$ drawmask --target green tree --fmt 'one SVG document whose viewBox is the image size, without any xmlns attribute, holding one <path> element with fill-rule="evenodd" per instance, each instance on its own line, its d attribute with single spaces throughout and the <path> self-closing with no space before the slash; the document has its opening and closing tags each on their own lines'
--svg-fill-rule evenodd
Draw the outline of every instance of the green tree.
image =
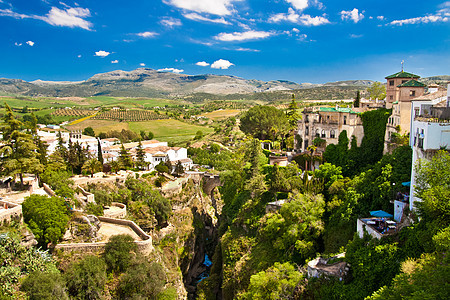
<svg viewBox="0 0 450 300">
<path fill-rule="evenodd" d="M 251 135 L 255 137 L 263 140 L 269 138 L 273 140 L 277 138 L 279 135 L 284 134 L 288 131 L 289 123 L 286 114 L 272 106 L 256 106 L 249 109 L 244 115 L 241 119 L 240 128 L 244 133 Z"/>
<path fill-rule="evenodd" d="M 199 130 L 200 131 L 197 131 L 195 136 L 194 139 L 194 140 L 198 140 L 202 138 L 203 136 L 203 132 Z"/>
<path fill-rule="evenodd" d="M 292 99 L 289 105 L 286 113 L 289 124 L 291 128 L 292 129 L 296 129 L 298 126 L 298 120 L 301 118 L 299 114 L 298 113 L 298 108 L 297 104 L 295 100 L 295 96 L 296 95 L 292 94 Z"/>
<path fill-rule="evenodd" d="M 49 273 L 37 271 L 28 275 L 22 283 L 20 289 L 26 293 L 30 300 L 38 300 L 57 299 L 68 300 L 65 283 L 62 277 L 59 273 Z"/>
<path fill-rule="evenodd" d="M 117 287 L 117 294 L 119 299 L 159 299 L 158 296 L 163 290 L 165 282 L 166 276 L 162 266 L 155 262 L 151 263 L 143 259 L 133 263 L 124 275 L 120 279 L 120 281 Z"/>
<path fill-rule="evenodd" d="M 278 213 L 267 215 L 261 226 L 261 239 L 265 241 L 270 241 L 274 249 L 279 252 L 297 256 L 303 260 L 315 254 L 317 249 L 317 240 L 322 232 L 324 225 L 322 219 L 325 207 L 325 202 L 321 196 L 306 195 L 294 192 L 291 196 L 291 201 L 284 204 Z"/>
<path fill-rule="evenodd" d="M 162 161 L 157 165 L 155 167 L 156 171 L 161 174 L 162 173 L 168 173 L 169 171 L 169 169 L 166 164 Z"/>
<path fill-rule="evenodd" d="M 239 299 L 258 300 L 287 299 L 291 299 L 295 289 L 303 277 L 301 273 L 291 264 L 288 262 L 282 264 L 277 262 L 271 267 L 266 270 L 251 276 L 247 292 Z"/>
<path fill-rule="evenodd" d="M 415 188 L 416 196 L 422 200 L 415 203 L 419 214 L 426 221 L 430 221 L 437 222 L 447 227 L 450 223 L 450 154 L 443 150 L 441 150 L 429 161 L 423 159 L 415 166 L 416 170 L 416 174 L 415 178 L 416 182 Z"/>
<path fill-rule="evenodd" d="M 118 161 L 121 167 L 126 168 L 124 169 L 129 169 L 133 167 L 133 161 L 130 154 L 129 153 L 125 148 L 122 142 L 121 147 L 121 149 L 119 153 Z"/>
<path fill-rule="evenodd" d="M 136 166 L 140 169 L 146 169 L 148 165 L 148 164 L 145 160 L 145 152 L 143 149 L 141 141 L 140 140 L 136 150 Z"/>
<path fill-rule="evenodd" d="M 385 99 L 386 95 L 386 89 L 385 85 L 380 82 L 374 82 L 367 90 L 369 93 L 370 99 L 376 99 L 381 100 Z"/>
<path fill-rule="evenodd" d="M 177 176 L 181 176 L 185 171 L 183 166 L 181 162 L 179 161 L 178 160 L 175 166 L 175 171 L 174 171 Z"/>
<path fill-rule="evenodd" d="M 134 242 L 133 238 L 130 235 L 123 234 L 119 235 L 115 235 L 111 237 L 105 247 L 105 250 L 103 256 L 109 270 L 116 272 L 123 272 L 127 270 L 133 258 L 137 253 L 137 246 Z"/>
<path fill-rule="evenodd" d="M 82 133 L 85 135 L 91 136 L 94 137 L 95 135 L 95 133 L 92 127 L 86 127 L 83 131 Z"/>
<path fill-rule="evenodd" d="M 50 242 L 55 244 L 63 237 L 68 223 L 69 218 L 67 214 L 67 208 L 62 198 L 56 197 L 50 197 L 39 195 L 31 195 L 25 199 L 22 205 L 23 215 L 25 221 L 33 233 L 40 244 L 44 246 Z"/>
<path fill-rule="evenodd" d="M 21 131 L 23 124 L 15 118 L 10 107 L 5 103 L 6 112 L 3 118 L 3 122 L 1 128 L 3 136 L 3 143 L 0 147 L 0 162 L 1 174 L 5 176 L 11 176 L 15 179 L 18 174 L 22 185 L 23 187 L 23 174 L 26 173 L 38 174 L 42 172 L 44 168 L 39 159 L 36 145 L 31 135 Z"/>
<path fill-rule="evenodd" d="M 100 171 L 102 168 L 102 164 L 95 158 L 91 158 L 84 163 L 82 167 L 82 170 L 91 174 L 91 177 L 93 177 L 93 174 Z"/>
<path fill-rule="evenodd" d="M 360 106 L 361 95 L 359 89 L 356 94 L 356 96 L 354 102 L 354 104 L 353 102 L 355 108 L 359 108 Z"/>
<path fill-rule="evenodd" d="M 103 169 L 104 160 L 103 157 L 102 146 L 101 148 L 100 138 L 97 138 L 97 143 L 98 141 L 97 148 L 97 153 L 98 157 L 97 158 L 100 163 L 101 163 Z"/>
<path fill-rule="evenodd" d="M 106 265 L 102 258 L 92 255 L 90 255 L 85 257 L 80 261 L 71 265 L 65 274 L 65 278 L 67 283 L 67 287 L 70 295 L 77 299 L 102 299 L 102 293 L 107 280 L 106 271 Z"/>
</svg>

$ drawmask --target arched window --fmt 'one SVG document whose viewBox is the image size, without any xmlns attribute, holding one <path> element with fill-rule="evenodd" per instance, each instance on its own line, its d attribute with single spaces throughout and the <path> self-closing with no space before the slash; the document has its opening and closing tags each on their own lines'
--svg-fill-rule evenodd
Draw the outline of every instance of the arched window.
<svg viewBox="0 0 450 300">
<path fill-rule="evenodd" d="M 321 135 L 322 138 L 325 138 L 326 136 L 325 130 L 322 130 Z"/>
<path fill-rule="evenodd" d="M 344 116 L 344 119 L 343 124 L 346 125 L 347 123 L 347 116 Z"/>
<path fill-rule="evenodd" d="M 335 131 L 332 129 L 330 132 L 330 138 L 335 138 Z"/>
<path fill-rule="evenodd" d="M 320 133 L 319 129 L 316 129 L 316 135 L 315 133 L 316 137 L 320 137 Z"/>
</svg>

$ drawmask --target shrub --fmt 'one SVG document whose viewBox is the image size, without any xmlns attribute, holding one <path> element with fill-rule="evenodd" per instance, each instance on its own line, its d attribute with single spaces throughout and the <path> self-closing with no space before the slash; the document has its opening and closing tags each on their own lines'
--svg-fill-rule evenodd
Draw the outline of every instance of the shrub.
<svg viewBox="0 0 450 300">
<path fill-rule="evenodd" d="M 122 235 L 116 235 L 111 237 L 105 247 L 104 258 L 109 270 L 117 272 L 117 271 L 122 272 L 126 271 L 129 266 L 131 261 L 133 257 L 133 254 L 137 252 L 137 247 L 133 239 L 130 235 L 120 234 Z"/>
<path fill-rule="evenodd" d="M 26 293 L 30 300 L 62 299 L 61 300 L 69 299 L 66 292 L 66 288 L 65 283 L 62 277 L 59 273 L 48 273 L 37 271 L 30 274 L 23 282 L 20 289 Z"/>
<path fill-rule="evenodd" d="M 100 299 L 106 280 L 106 265 L 102 258 L 91 255 L 86 257 L 79 262 L 71 265 L 65 276 L 69 293 L 77 299 Z"/>
</svg>

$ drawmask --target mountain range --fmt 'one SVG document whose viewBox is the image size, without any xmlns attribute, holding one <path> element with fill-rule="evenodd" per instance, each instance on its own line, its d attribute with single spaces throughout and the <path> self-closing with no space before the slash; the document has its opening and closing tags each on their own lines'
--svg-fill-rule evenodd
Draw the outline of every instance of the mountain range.
<svg viewBox="0 0 450 300">
<path fill-rule="evenodd" d="M 364 90 L 374 82 L 370 80 L 353 80 L 333 82 L 321 84 L 297 83 L 291 81 L 279 80 L 266 81 L 245 79 L 233 76 L 203 74 L 205 75 L 190 75 L 162 72 L 147 68 L 140 68 L 130 71 L 119 70 L 97 74 L 86 80 L 74 82 L 66 81 L 47 81 L 37 80 L 30 82 L 18 79 L 12 79 L 0 78 L 0 93 L 28 96 L 61 97 L 73 96 L 84 97 L 105 95 L 106 96 L 151 97 L 178 98 L 200 94 L 206 94 L 222 96 L 227 95 L 244 95 L 264 93 L 292 92 L 297 90 L 328 87 L 335 88 L 357 87 Z M 431 81 L 448 80 L 450 76 L 433 76 Z"/>
</svg>

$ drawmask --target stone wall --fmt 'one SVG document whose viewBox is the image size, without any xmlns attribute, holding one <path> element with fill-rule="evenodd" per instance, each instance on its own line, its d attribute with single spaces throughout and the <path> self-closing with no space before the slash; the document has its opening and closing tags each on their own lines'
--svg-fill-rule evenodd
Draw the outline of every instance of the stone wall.
<svg viewBox="0 0 450 300">
<path fill-rule="evenodd" d="M 154 250 L 152 243 L 152 237 L 144 232 L 139 226 L 132 221 L 105 217 L 97 217 L 100 221 L 119 225 L 123 225 L 128 226 L 138 235 L 139 235 L 142 241 L 134 241 L 138 248 L 144 255 L 147 255 Z M 64 244 L 60 244 L 56 245 L 54 249 L 64 251 L 84 252 L 91 253 L 102 252 L 106 246 L 107 242 L 101 242 L 97 243 L 80 243 Z"/>
<path fill-rule="evenodd" d="M 43 188 L 44 190 L 49 196 L 54 197 L 56 196 L 56 193 L 45 183 L 43 183 Z"/>
<path fill-rule="evenodd" d="M 17 220 L 21 222 L 22 222 L 23 218 L 22 217 L 22 206 L 20 205 L 9 202 L 2 200 L 0 200 L 0 205 L 3 209 L 0 210 L 0 224 L 8 223 L 12 221 L 13 220 Z M 7 209 L 4 209 L 5 205 Z"/>
<path fill-rule="evenodd" d="M 104 210 L 104 217 L 122 219 L 126 217 L 127 213 L 126 209 L 127 209 L 125 204 L 114 202 L 112 202 L 111 205 L 113 207 L 117 207 L 120 209 L 111 211 L 109 210 Z"/>
<path fill-rule="evenodd" d="M 81 187 L 82 186 L 77 185 L 77 188 L 81 193 L 85 198 L 86 196 L 86 203 L 95 203 L 95 198 L 94 194 L 93 194 L 89 192 L 88 192 Z"/>
<path fill-rule="evenodd" d="M 207 173 L 206 172 L 203 176 L 203 190 L 207 195 L 211 195 L 212 191 L 218 186 L 222 186 L 223 184 L 220 179 L 220 176 Z"/>
</svg>

